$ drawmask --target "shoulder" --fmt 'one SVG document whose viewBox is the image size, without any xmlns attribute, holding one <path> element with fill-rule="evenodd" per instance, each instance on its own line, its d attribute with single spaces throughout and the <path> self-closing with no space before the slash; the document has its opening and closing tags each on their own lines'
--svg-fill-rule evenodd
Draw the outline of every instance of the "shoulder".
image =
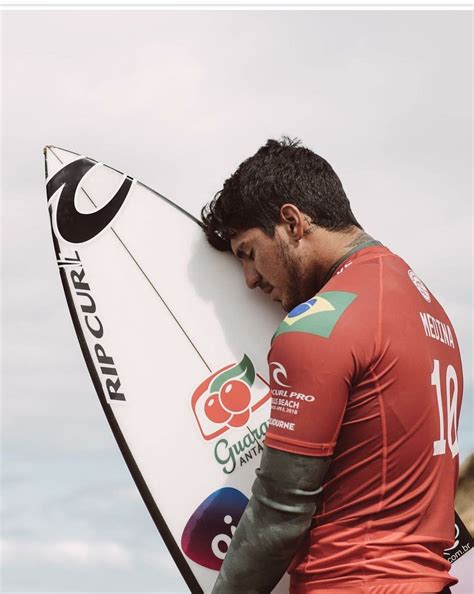
<svg viewBox="0 0 474 594">
<path fill-rule="evenodd" d="M 383 246 L 365 254 L 359 254 L 355 257 L 348 259 L 318 293 L 308 300 L 299 304 L 282 320 L 273 336 L 272 341 L 280 335 L 290 333 L 304 333 L 325 338 L 332 338 L 336 335 L 340 334 L 344 335 L 347 331 L 367 333 L 373 330 L 378 310 L 378 304 L 382 297 L 382 273 L 384 260 L 397 261 L 399 266 L 400 258 Z"/>
<path fill-rule="evenodd" d="M 278 336 L 287 333 L 304 333 L 329 338 L 339 320 L 350 306 L 356 300 L 358 295 L 354 291 L 328 290 L 319 293 L 310 299 L 298 305 L 292 310 L 288 314 L 279 325 L 273 337 L 272 341 Z"/>
</svg>

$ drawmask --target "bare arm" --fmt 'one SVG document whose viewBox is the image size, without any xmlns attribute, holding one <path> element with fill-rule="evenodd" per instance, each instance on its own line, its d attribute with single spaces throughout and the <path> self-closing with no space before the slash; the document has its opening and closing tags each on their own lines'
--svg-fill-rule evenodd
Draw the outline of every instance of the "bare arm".
<svg viewBox="0 0 474 594">
<path fill-rule="evenodd" d="M 252 496 L 235 532 L 214 588 L 211 594 L 268 594 L 279 581 L 288 567 L 309 529 L 316 505 L 316 498 L 330 462 L 330 458 L 312 457 L 284 452 L 265 446 L 257 476 L 252 488 Z"/>
</svg>

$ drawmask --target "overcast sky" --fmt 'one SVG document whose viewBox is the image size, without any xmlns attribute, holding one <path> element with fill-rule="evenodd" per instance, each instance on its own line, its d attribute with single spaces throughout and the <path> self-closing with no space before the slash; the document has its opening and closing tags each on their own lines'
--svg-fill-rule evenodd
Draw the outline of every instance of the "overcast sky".
<svg viewBox="0 0 474 594">
<path fill-rule="evenodd" d="M 146 511 L 114 441 L 85 368 L 65 302 L 54 257 L 44 192 L 43 145 L 54 144 L 89 156 L 131 174 L 196 215 L 238 165 L 269 138 L 287 134 L 300 137 L 306 145 L 329 160 L 341 178 L 356 215 L 367 231 L 405 258 L 443 304 L 458 333 L 465 366 L 465 402 L 459 438 L 462 458 L 474 449 L 470 425 L 473 411 L 472 341 L 471 62 L 471 16 L 470 12 L 224 11 L 192 12 L 136 11 L 3 12 L 2 51 L 2 206 L 3 388 L 2 411 L 2 592 L 182 592 L 187 591 Z"/>
</svg>

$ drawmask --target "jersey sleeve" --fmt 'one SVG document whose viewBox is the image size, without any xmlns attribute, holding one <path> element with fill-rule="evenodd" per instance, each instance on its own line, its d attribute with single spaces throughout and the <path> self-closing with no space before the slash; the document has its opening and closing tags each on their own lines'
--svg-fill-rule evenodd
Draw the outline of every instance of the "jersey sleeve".
<svg viewBox="0 0 474 594">
<path fill-rule="evenodd" d="M 293 453 L 311 456 L 328 456 L 333 453 L 343 418 L 357 364 L 351 334 L 357 331 L 357 321 L 350 313 L 351 305 L 357 296 L 353 293 L 336 291 L 319 295 L 294 309 L 284 320 L 275 334 L 268 358 L 270 383 L 272 398 L 271 416 L 265 442 L 269 447 Z"/>
</svg>

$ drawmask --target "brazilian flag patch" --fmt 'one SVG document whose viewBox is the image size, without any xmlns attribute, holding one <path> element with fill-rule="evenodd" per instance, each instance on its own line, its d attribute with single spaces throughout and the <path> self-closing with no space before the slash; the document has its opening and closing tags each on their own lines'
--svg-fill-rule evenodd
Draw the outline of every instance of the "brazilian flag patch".
<svg viewBox="0 0 474 594">
<path fill-rule="evenodd" d="M 301 332 L 318 335 L 327 338 L 329 337 L 335 325 L 341 316 L 351 303 L 356 299 L 357 295 L 354 293 L 338 291 L 329 291 L 318 294 L 307 301 L 295 307 L 286 317 L 281 323 L 273 337 L 273 339 L 282 334 L 288 332 Z"/>
</svg>

